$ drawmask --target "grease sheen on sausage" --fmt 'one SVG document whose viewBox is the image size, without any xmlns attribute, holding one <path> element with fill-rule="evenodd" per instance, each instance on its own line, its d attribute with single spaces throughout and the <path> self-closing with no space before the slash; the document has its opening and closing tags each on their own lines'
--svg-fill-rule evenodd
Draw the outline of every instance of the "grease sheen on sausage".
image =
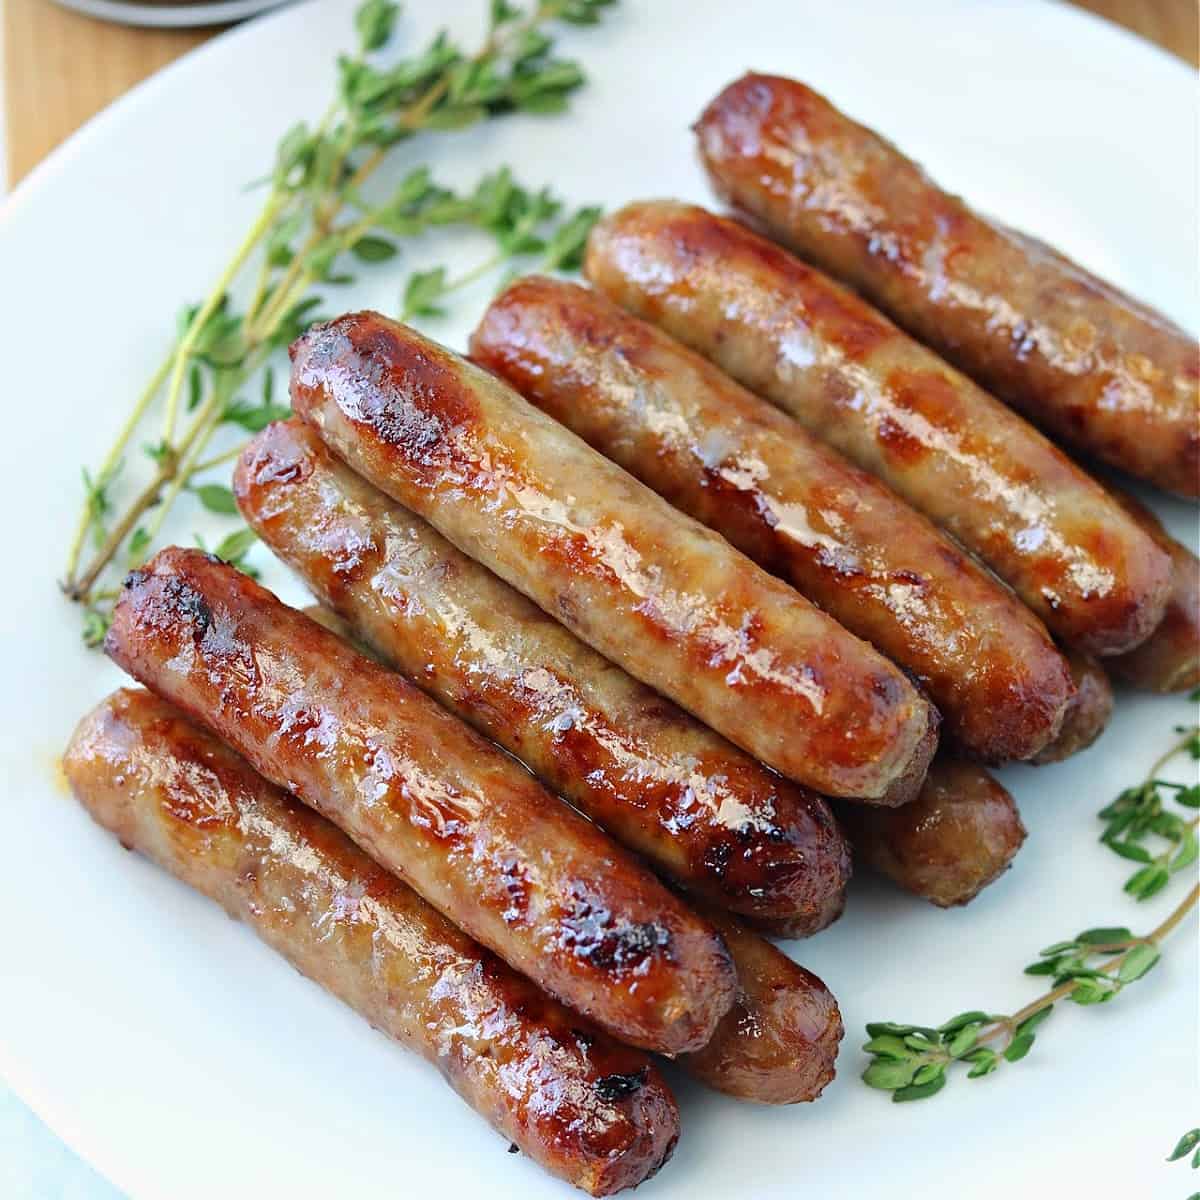
<svg viewBox="0 0 1200 1200">
<path fill-rule="evenodd" d="M 632 1044 L 673 1054 L 704 1044 L 733 999 L 735 976 L 727 952 L 714 930 L 593 825 L 543 789 L 523 768 L 400 677 L 370 660 L 230 566 L 192 549 L 167 548 L 129 577 L 116 604 L 105 650 L 120 666 L 230 743 L 266 777 L 321 812 L 460 927 L 561 1000 Z"/>
<path fill-rule="evenodd" d="M 1171 588 L 1163 618 L 1151 635 L 1137 648 L 1108 662 L 1111 671 L 1120 682 L 1135 688 L 1156 692 L 1186 691 L 1200 685 L 1200 560 L 1193 551 L 1172 537 L 1152 511 L 1127 492 L 1110 486 L 1115 498 L 1170 557 L 1172 565 Z"/>
<path fill-rule="evenodd" d="M 702 160 L 721 195 L 768 228 L 773 236 L 856 289 L 920 339 L 1057 438 L 1149 482 L 1194 497 L 1200 494 L 1200 356 L 1195 339 L 1164 317 L 1037 241 L 984 218 L 935 184 L 920 167 L 875 133 L 851 120 L 813 90 L 794 80 L 751 73 L 728 87 L 709 105 L 696 126 Z"/>
<path fill-rule="evenodd" d="M 777 404 L 822 439 L 869 471 L 990 565 L 1063 642 L 1099 654 L 1117 654 L 1146 638 L 1161 617 L 1169 583 L 1169 563 L 1164 553 L 1128 518 L 1102 489 L 1028 424 L 842 287 L 742 225 L 692 206 L 662 202 L 632 205 L 603 219 L 590 234 L 586 267 L 589 277 L 616 301 L 698 350 L 753 391 Z"/>
<path fill-rule="evenodd" d="M 746 1100 L 770 1104 L 788 1104 L 815 1100 L 831 1079 L 844 1025 L 835 1000 L 821 980 L 728 915 L 706 907 L 703 911 L 721 933 L 737 965 L 738 993 L 733 1006 L 722 1020 L 712 1040 L 701 1050 L 682 1056 L 679 1060 L 684 1069 L 718 1091 Z"/>
<path fill-rule="evenodd" d="M 936 740 L 936 712 L 892 664 L 700 524 L 682 514 L 486 372 L 404 326 L 368 311 L 345 316 L 309 332 L 293 346 L 292 406 L 353 469 L 430 523 L 462 551 L 487 566 L 604 655 L 782 773 L 823 793 L 899 804 L 916 792 Z"/>
<path fill-rule="evenodd" d="M 306 976 L 339 998 L 380 1030 L 430 1062 L 467 1103 L 543 1168 L 597 1197 L 634 1186 L 655 1172 L 670 1155 L 678 1135 L 678 1108 L 656 1069 L 644 1054 L 618 1044 L 556 1003 L 475 943 L 319 816 L 265 781 L 243 759 L 156 696 L 140 690 L 120 690 L 80 721 L 64 757 L 64 770 L 77 798 L 99 824 L 243 921 Z"/>
<path fill-rule="evenodd" d="M 525 277 L 491 304 L 470 341 L 473 359 L 505 378 L 531 401 L 692 516 L 713 528 L 760 565 L 789 581 L 834 618 L 915 675 L 943 715 L 945 731 L 970 755 L 989 762 L 1029 758 L 1055 737 L 1072 691 L 1069 669 L 1041 624 L 1016 597 L 932 525 L 867 473 L 854 466 L 773 407 L 739 386 L 701 357 L 592 290 L 549 278 Z"/>
<path fill-rule="evenodd" d="M 373 650 L 462 718 L 525 762 L 549 786 L 673 879 L 738 912 L 788 917 L 813 932 L 839 910 L 849 868 L 849 850 L 824 798 L 777 776 L 591 649 L 520 594 L 335 459 L 312 428 L 295 419 L 268 427 L 245 449 L 235 473 L 234 487 L 242 514 L 259 535 Z"/>
<path fill-rule="evenodd" d="M 1027 835 L 1011 794 L 982 767 L 941 754 L 932 765 L 921 793 L 912 803 L 897 810 L 866 810 L 858 806 L 838 805 L 838 813 L 850 838 L 856 856 L 903 888 L 942 908 L 966 904 L 1007 869 Z"/>
</svg>

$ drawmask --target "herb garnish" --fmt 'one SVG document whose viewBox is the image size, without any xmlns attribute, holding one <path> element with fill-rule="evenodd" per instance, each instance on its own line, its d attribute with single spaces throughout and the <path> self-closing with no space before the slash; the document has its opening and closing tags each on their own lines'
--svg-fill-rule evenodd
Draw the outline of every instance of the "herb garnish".
<svg viewBox="0 0 1200 1200">
<path fill-rule="evenodd" d="M 568 214 L 557 196 L 518 185 L 507 169 L 487 175 L 462 195 L 435 182 L 428 167 L 416 166 L 381 200 L 364 196 L 364 186 L 397 146 L 420 132 L 455 130 L 510 112 L 561 112 L 585 78 L 578 63 L 554 57 L 553 22 L 593 25 L 616 0 L 540 0 L 531 8 L 490 0 L 486 37 L 472 54 L 441 32 L 416 56 L 383 66 L 375 55 L 390 39 L 401 7 L 392 0 L 366 0 L 356 11 L 357 53 L 338 59 L 338 95 L 316 127 L 298 123 L 279 142 L 262 209 L 205 299 L 181 312 L 174 344 L 134 404 L 98 471 L 83 473 L 85 497 L 61 585 L 66 595 L 84 607 L 84 641 L 93 646 L 103 638 L 115 589 L 102 586 L 108 576 L 138 565 L 148 556 L 176 499 L 186 491 L 211 513 L 235 512 L 228 486 L 204 476 L 238 456 L 240 445 L 207 457 L 205 452 L 216 431 L 230 428 L 252 434 L 291 410 L 274 396 L 274 377 L 267 361 L 319 319 L 319 289 L 353 282 L 347 263 L 376 264 L 393 260 L 403 242 L 437 225 L 481 229 L 492 236 L 497 252 L 467 276 L 453 281 L 441 267 L 412 275 L 403 293 L 404 317 L 439 315 L 446 295 L 519 256 L 544 269 L 575 268 L 597 209 L 583 208 Z M 161 409 L 161 430 L 141 448 L 154 467 L 148 483 L 119 509 L 115 497 L 133 440 L 155 407 Z M 229 292 L 256 260 L 245 305 L 238 308 Z M 261 371 L 259 399 L 246 400 L 243 389 Z M 238 554 L 222 555 L 243 565 L 244 545 Z"/>
<path fill-rule="evenodd" d="M 872 1058 L 862 1077 L 868 1085 L 891 1093 L 895 1102 L 925 1099 L 943 1089 L 953 1063 L 966 1065 L 968 1079 L 986 1077 L 1004 1064 L 1019 1062 L 1032 1049 L 1038 1028 L 1061 999 L 1085 1006 L 1110 1002 L 1128 986 L 1145 976 L 1161 960 L 1161 944 L 1200 902 L 1200 884 L 1196 884 L 1162 923 L 1145 935 L 1135 935 L 1126 927 L 1097 927 L 1046 947 L 1024 973 L 1052 978 L 1052 989 L 1011 1015 L 978 1010 L 965 1012 L 936 1027 L 889 1023 L 868 1023 L 865 1050 Z M 1188 822 L 1162 808 L 1165 792 L 1187 807 L 1199 807 L 1200 787 L 1164 782 L 1157 775 L 1171 759 L 1183 752 L 1200 761 L 1200 726 L 1176 726 L 1177 741 L 1155 762 L 1144 783 L 1126 790 L 1099 815 L 1109 824 L 1101 840 L 1122 855 L 1144 864 L 1125 885 L 1125 891 L 1142 901 L 1160 891 L 1174 874 L 1196 860 L 1196 818 Z M 1152 833 L 1168 841 L 1167 849 L 1154 856 L 1141 844 Z M 1200 1131 L 1182 1139 L 1175 1158 L 1200 1143 Z M 1200 702 L 1199 689 L 1188 698 Z"/>
</svg>

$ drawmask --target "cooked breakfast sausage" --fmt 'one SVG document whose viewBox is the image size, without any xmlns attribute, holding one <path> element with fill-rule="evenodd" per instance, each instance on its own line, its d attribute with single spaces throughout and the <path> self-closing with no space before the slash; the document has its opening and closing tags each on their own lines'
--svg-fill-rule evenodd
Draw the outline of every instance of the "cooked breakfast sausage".
<svg viewBox="0 0 1200 1200">
<path fill-rule="evenodd" d="M 1156 515 L 1132 496 L 1116 488 L 1110 488 L 1115 498 L 1170 557 L 1172 564 L 1171 588 L 1163 618 L 1150 637 L 1134 650 L 1108 661 L 1108 665 L 1119 681 L 1132 687 L 1155 692 L 1173 692 L 1190 690 L 1200 684 L 1200 561 L 1193 552 L 1168 534 Z"/>
<path fill-rule="evenodd" d="M 703 1049 L 680 1057 L 680 1063 L 688 1072 L 715 1089 L 741 1099 L 770 1104 L 787 1104 L 815 1100 L 833 1076 L 836 1057 L 844 1026 L 835 1000 L 822 981 L 730 916 L 707 908 L 701 910 L 714 923 L 729 947 L 737 967 L 738 993 L 733 1006 L 722 1020 L 712 1040 Z"/>
<path fill-rule="evenodd" d="M 669 1157 L 678 1135 L 678 1109 L 662 1078 L 644 1054 L 618 1044 L 556 1003 L 461 932 L 323 819 L 264 780 L 247 762 L 162 700 L 142 690 L 121 690 L 80 721 L 63 761 L 75 795 L 98 823 L 243 921 L 306 976 L 342 1000 L 380 1030 L 430 1061 L 468 1104 L 545 1169 L 595 1196 L 607 1195 L 645 1180 Z"/>
<path fill-rule="evenodd" d="M 105 649 L 118 665 L 230 743 L 263 774 L 326 816 L 457 925 L 563 1001 L 630 1043 L 672 1054 L 703 1045 L 732 1001 L 736 979 L 727 953 L 716 932 L 597 828 L 543 789 L 524 769 L 396 674 L 373 662 L 236 570 L 199 551 L 168 547 L 128 577 L 115 607 Z"/>
<path fill-rule="evenodd" d="M 1099 662 L 1091 656 L 1077 651 L 1067 651 L 1067 658 L 1075 688 L 1075 693 L 1068 705 L 1058 736 L 1030 760 L 1036 765 L 1045 765 L 1061 761 L 1090 747 L 1106 729 L 1111 718 L 1114 705 L 1114 694 L 1106 672 Z"/>
<path fill-rule="evenodd" d="M 898 804 L 915 794 L 936 740 L 936 712 L 894 665 L 700 524 L 686 517 L 489 374 L 409 329 L 366 311 L 315 328 L 293 345 L 292 406 L 357 473 L 425 519 L 462 551 L 494 571 L 605 656 L 780 772 L 823 793 Z"/>
<path fill-rule="evenodd" d="M 990 762 L 1029 758 L 1055 737 L 1072 690 L 1069 669 L 1039 620 L 1005 587 L 887 488 L 806 432 L 798 423 L 739 386 L 702 358 L 594 291 L 564 281 L 528 276 L 493 302 L 470 341 L 473 359 L 505 378 L 533 403 L 771 572 L 783 577 L 852 632 L 873 644 L 920 680 L 942 715 L 945 729 L 969 755 Z"/>
<path fill-rule="evenodd" d="M 860 806 L 838 805 L 838 814 L 850 836 L 856 857 L 911 892 L 942 907 L 966 904 L 1006 869 L 1027 835 L 1012 797 L 983 767 L 940 755 L 932 765 L 921 793 L 915 801 L 899 810 L 865 810 Z"/>
<path fill-rule="evenodd" d="M 1169 579 L 1169 559 L 1099 486 L 1025 422 L 843 288 L 744 226 L 692 206 L 663 202 L 632 205 L 602 220 L 591 233 L 586 270 L 593 281 L 619 303 L 697 349 L 751 389 L 778 405 L 948 531 L 1005 579 L 1063 642 L 1100 654 L 1120 653 L 1147 637 L 1162 615 Z"/>
<path fill-rule="evenodd" d="M 787 78 L 750 74 L 726 88 L 707 108 L 696 126 L 702 160 L 721 194 L 806 258 L 855 288 L 903 327 L 1057 438 L 1161 487 L 1194 497 L 1200 494 L 1200 357 L 1195 340 L 1160 314 L 1129 297 L 1038 241 L 988 220 L 939 187 L 913 162 L 872 131 L 852 121 L 807 86 Z"/>
<path fill-rule="evenodd" d="M 544 782 L 665 873 L 716 902 L 744 913 L 785 917 L 812 933 L 840 910 L 849 867 L 849 850 L 824 799 L 774 774 L 592 650 L 513 588 L 455 548 L 423 520 L 397 505 L 333 457 L 312 428 L 295 419 L 268 427 L 246 449 L 235 472 L 234 487 L 242 514 L 268 545 L 382 657 L 452 711 L 525 762 Z"/>
</svg>

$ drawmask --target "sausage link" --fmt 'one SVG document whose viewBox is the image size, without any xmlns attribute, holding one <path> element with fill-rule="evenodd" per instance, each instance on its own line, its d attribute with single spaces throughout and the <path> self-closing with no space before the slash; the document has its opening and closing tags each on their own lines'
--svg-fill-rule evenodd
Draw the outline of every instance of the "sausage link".
<svg viewBox="0 0 1200 1200">
<path fill-rule="evenodd" d="M 765 940 L 725 914 L 707 908 L 700 910 L 718 927 L 737 965 L 738 993 L 733 1007 L 722 1020 L 712 1040 L 703 1049 L 680 1057 L 680 1066 L 709 1086 L 739 1099 L 768 1104 L 788 1104 L 815 1100 L 834 1076 L 835 1061 L 844 1030 L 838 1005 L 824 983 Z"/>
<path fill-rule="evenodd" d="M 852 121 L 807 86 L 787 78 L 750 74 L 731 85 L 710 104 L 696 125 L 701 157 L 718 190 L 782 242 L 853 287 L 917 337 L 1055 437 L 1152 483 L 1193 497 L 1200 495 L 1200 361 L 1195 340 L 1160 314 L 1122 293 L 1040 242 L 986 219 L 940 188 L 913 162 L 872 131 Z"/>
<path fill-rule="evenodd" d="M 247 762 L 151 693 L 129 689 L 115 692 L 80 722 L 64 757 L 65 772 L 77 798 L 99 824 L 243 921 L 306 976 L 352 1007 L 375 1027 L 429 1061 L 466 1102 L 542 1167 L 594 1196 L 607 1195 L 646 1180 L 669 1158 L 678 1135 L 678 1111 L 668 1088 L 645 1054 L 620 1045 L 564 1009 L 471 940 L 323 819 L 262 779 Z"/>
<path fill-rule="evenodd" d="M 1014 595 L 891 491 L 807 433 L 798 423 L 746 391 L 700 357 L 590 289 L 548 278 L 525 277 L 493 302 L 470 341 L 473 359 L 505 378 L 528 399 L 690 515 L 713 528 L 758 564 L 787 580 L 852 632 L 873 644 L 919 679 L 943 716 L 946 730 L 970 756 L 990 762 L 1030 758 L 1055 737 L 1073 688 L 1067 665 L 1041 624 Z"/>
<path fill-rule="evenodd" d="M 628 1042 L 671 1054 L 703 1045 L 734 998 L 735 980 L 728 954 L 716 933 L 596 827 L 545 791 L 515 762 L 394 673 L 377 665 L 231 567 L 197 551 L 169 547 L 129 576 L 115 607 L 105 649 L 118 665 L 227 741 L 267 777 L 325 815 L 456 924 L 564 1002 Z"/>
<path fill-rule="evenodd" d="M 319 430 L 327 445 L 360 474 L 434 526 L 463 552 L 484 564 L 608 658 L 783 774 L 827 794 L 898 804 L 915 794 L 936 740 L 936 712 L 892 664 L 704 527 L 682 514 L 486 372 L 414 332 L 374 313 L 358 313 L 316 328 L 294 344 L 291 388 L 294 411 Z"/>
<path fill-rule="evenodd" d="M 1170 575 L 1167 557 L 1096 484 L 1024 421 L 904 334 L 854 295 L 738 223 L 686 205 L 661 202 L 631 206 L 604 219 L 591 234 L 587 255 L 588 277 L 619 303 L 697 349 L 750 389 L 775 403 L 944 528 L 996 570 L 1062 641 L 1101 655 L 1122 652 L 1147 637 L 1162 615 Z"/>
<path fill-rule="evenodd" d="M 849 869 L 849 850 L 824 798 L 780 778 L 610 663 L 481 565 L 459 552 L 429 525 L 390 500 L 332 456 L 312 428 L 297 419 L 267 427 L 244 451 L 233 478 L 241 513 L 266 543 L 383 658 L 464 720 L 520 758 L 550 787 L 663 872 L 721 905 L 751 914 L 786 916 L 814 932 L 840 905 Z"/>
<path fill-rule="evenodd" d="M 1115 498 L 1170 557 L 1172 564 L 1171 589 L 1162 621 L 1147 640 L 1131 651 L 1106 663 L 1120 682 L 1135 688 L 1161 693 L 1186 691 L 1200 685 L 1200 561 L 1191 550 L 1169 535 L 1155 514 L 1131 495 L 1117 488 L 1109 487 Z"/>
<path fill-rule="evenodd" d="M 1067 657 L 1076 691 L 1068 706 L 1059 735 L 1030 760 L 1035 765 L 1046 765 L 1064 760 L 1090 747 L 1106 729 L 1112 716 L 1115 701 L 1112 686 L 1103 666 L 1092 656 L 1076 651 L 1068 651 Z M 1121 660 L 1109 659 L 1110 664 Z"/>
<path fill-rule="evenodd" d="M 941 907 L 964 905 L 1005 871 L 1027 835 L 1012 797 L 983 767 L 940 755 L 932 765 L 922 792 L 915 801 L 899 810 L 866 810 L 859 806 L 838 805 L 838 811 L 857 857 L 905 889 Z"/>
</svg>

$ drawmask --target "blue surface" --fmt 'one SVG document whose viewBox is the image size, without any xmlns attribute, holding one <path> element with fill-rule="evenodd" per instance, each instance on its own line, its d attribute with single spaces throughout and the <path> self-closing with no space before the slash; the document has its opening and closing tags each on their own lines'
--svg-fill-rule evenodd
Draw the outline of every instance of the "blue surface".
<svg viewBox="0 0 1200 1200">
<path fill-rule="evenodd" d="M 45 1126 L 4 1084 L 0 1081 L 0 1196 L 7 1200 L 123 1200 L 122 1195 L 86 1164 Z"/>
</svg>

